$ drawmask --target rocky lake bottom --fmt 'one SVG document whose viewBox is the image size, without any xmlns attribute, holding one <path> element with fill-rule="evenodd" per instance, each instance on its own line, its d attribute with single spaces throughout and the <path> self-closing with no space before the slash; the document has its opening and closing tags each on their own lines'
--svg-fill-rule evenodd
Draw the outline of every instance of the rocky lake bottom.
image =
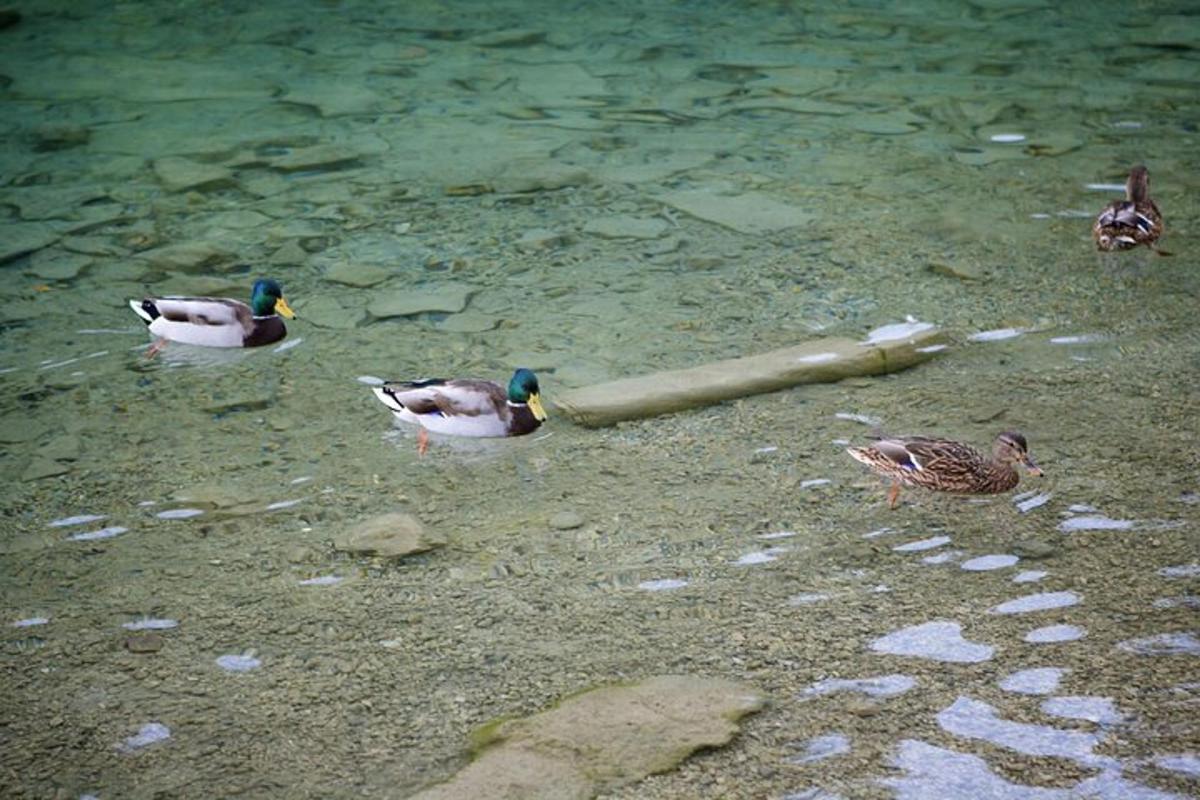
<svg viewBox="0 0 1200 800">
<path fill-rule="evenodd" d="M 466 796 L 650 798 L 1184 798 L 1200 796 L 1200 604 L 1197 265 L 1188 244 L 1197 210 L 1195 13 L 1185 5 L 1137 11 L 1120 31 L 1096 9 L 1077 17 L 1046 3 L 980 2 L 910 11 L 799 9 L 783 2 L 695 6 L 620 3 L 587 12 L 502 3 L 465 16 L 457 5 L 346 3 L 191 10 L 164 3 L 35 7 L 0 19 L 4 146 L 0 156 L 0 575 L 2 704 L 0 793 L 11 797 L 286 796 Z M 828 337 L 864 342 L 885 325 L 936 324 L 945 346 L 913 368 L 797 387 L 597 429 L 574 425 L 553 399 L 598 383 L 759 353 Z M 434 438 L 426 455 L 369 391 L 378 379 L 470 375 L 504 381 L 517 365 L 537 370 L 551 418 L 536 434 L 508 441 Z M 1023 431 L 1043 471 L 1006 495 L 964 499 L 907 488 L 890 511 L 883 484 L 843 452 L 876 432 L 947 434 L 982 448 L 1007 429 Z M 283 343 L 241 352 L 170 345 L 155 357 L 127 299 L 173 292 L 241 297 L 260 275 L 278 278 L 298 316 Z M 1172 255 L 1095 253 L 1090 223 L 1138 160 L 1148 163 Z"/>
</svg>

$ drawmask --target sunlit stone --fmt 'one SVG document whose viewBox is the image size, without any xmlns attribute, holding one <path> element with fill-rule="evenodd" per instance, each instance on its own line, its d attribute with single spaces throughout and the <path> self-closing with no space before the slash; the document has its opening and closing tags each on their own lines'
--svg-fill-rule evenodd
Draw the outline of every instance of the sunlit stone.
<svg viewBox="0 0 1200 800">
<path fill-rule="evenodd" d="M 74 534 L 68 538 L 75 541 L 89 541 L 106 539 L 115 537 L 129 530 L 127 527 L 119 526 L 111 526 L 102 529 L 86 532 Z"/>
<path fill-rule="evenodd" d="M 1057 689 L 1063 676 L 1067 670 L 1055 667 L 1042 667 L 1022 670 L 1010 674 L 1000 681 L 1000 688 L 1006 691 L 1023 694 L 1049 694 Z"/>
<path fill-rule="evenodd" d="M 1013 577 L 1012 582 L 1017 583 L 1027 583 L 1039 581 L 1046 577 L 1049 573 L 1043 570 L 1027 570 L 1019 573 Z"/>
<path fill-rule="evenodd" d="M 1027 513 L 1032 510 L 1045 505 L 1053 496 L 1051 492 L 1035 493 L 1032 496 L 1024 495 L 1018 497 L 1015 504 L 1019 512 L 1023 513 Z"/>
<path fill-rule="evenodd" d="M 344 580 L 341 576 L 331 575 L 325 575 L 302 580 L 297 583 L 302 586 L 326 586 L 335 585 Z"/>
<path fill-rule="evenodd" d="M 1058 526 L 1060 531 L 1067 532 L 1095 530 L 1125 530 L 1133 528 L 1134 522 L 1130 520 L 1116 520 L 1100 515 L 1070 517 L 1062 521 Z"/>
<path fill-rule="evenodd" d="M 1025 331 L 1018 328 L 1005 328 L 978 332 L 968 336 L 969 341 L 980 342 L 1001 341 L 1018 337 L 1022 335 Z"/>
<path fill-rule="evenodd" d="M 910 676 L 896 673 L 887 675 L 860 679 L 851 679 L 829 678 L 821 680 L 807 687 L 802 693 L 803 697 L 822 695 L 846 691 L 875 696 L 889 697 L 906 692 L 916 685 L 916 680 Z"/>
<path fill-rule="evenodd" d="M 1000 718 L 994 708 L 988 704 L 965 696 L 959 696 L 952 705 L 937 714 L 938 724 L 949 733 L 965 738 L 983 740 L 995 745 L 1028 755 L 1066 758 L 1082 764 L 1098 766 L 1116 763 L 1113 759 L 1096 755 L 1093 750 L 1102 740 L 1101 734 L 1075 730 L 1063 730 L 1049 726 L 1016 722 Z"/>
<path fill-rule="evenodd" d="M 169 727 L 157 722 L 143 724 L 137 734 L 126 738 L 118 745 L 118 749 L 127 752 L 131 752 L 168 739 L 172 735 Z"/>
<path fill-rule="evenodd" d="M 175 628 L 179 624 L 177 620 L 166 618 L 154 618 L 144 617 L 137 620 L 127 622 L 122 624 L 123 628 L 133 631 L 146 630 L 162 630 Z"/>
<path fill-rule="evenodd" d="M 975 798 L 990 800 L 1073 800 L 1067 790 L 1035 787 L 1012 783 L 995 774 L 983 758 L 938 747 L 916 740 L 901 740 L 896 756 L 891 759 L 891 765 L 903 771 L 903 776 L 880 779 L 880 783 L 894 790 L 896 800 L 938 800 L 954 798 Z"/>
<path fill-rule="evenodd" d="M 172 520 L 189 519 L 203 514 L 204 510 L 191 508 L 180 508 L 167 510 L 158 513 L 154 516 L 161 519 Z"/>
<path fill-rule="evenodd" d="M 814 737 L 808 741 L 804 752 L 788 759 L 787 762 L 793 764 L 807 764 L 849 753 L 851 749 L 850 740 L 846 735 L 838 733 L 833 733 Z"/>
<path fill-rule="evenodd" d="M 1192 632 L 1178 632 L 1176 633 L 1167 633 L 1120 642 L 1117 647 L 1123 650 L 1143 655 L 1200 655 L 1200 640 Z"/>
<path fill-rule="evenodd" d="M 688 581 L 683 579 L 671 578 L 661 579 L 643 581 L 637 584 L 637 588 L 650 592 L 667 591 L 682 588 L 688 585 Z"/>
<path fill-rule="evenodd" d="M 990 609 L 989 613 L 1000 614 L 1014 614 L 1027 613 L 1068 607 L 1078 604 L 1081 600 L 1080 596 L 1070 591 L 1062 591 L 1058 592 L 1046 592 L 1029 595 L 1002 603 Z"/>
<path fill-rule="evenodd" d="M 900 545 L 894 546 L 892 550 L 898 552 L 918 552 L 933 549 L 947 544 L 951 541 L 951 537 L 942 535 L 928 538 Z"/>
<path fill-rule="evenodd" d="M 949 563 L 954 563 L 966 555 L 965 551 L 959 550 L 950 550 L 928 556 L 922 557 L 922 563 L 934 565 Z"/>
<path fill-rule="evenodd" d="M 938 661 L 964 663 L 976 663 L 990 659 L 995 651 L 992 646 L 971 642 L 962 637 L 960 624 L 948 621 L 934 621 L 901 629 L 875 640 L 870 646 L 873 651 L 887 654 L 931 659 Z"/>
<path fill-rule="evenodd" d="M 1076 626 L 1063 624 L 1040 627 L 1032 630 L 1024 636 L 1024 641 L 1037 644 L 1048 643 L 1058 643 L 1078 640 L 1086 635 L 1086 631 Z"/>
<path fill-rule="evenodd" d="M 50 620 L 46 617 L 42 617 L 33 617 L 16 620 L 12 624 L 13 627 L 22 628 L 40 626 L 48 624 Z"/>
<path fill-rule="evenodd" d="M 794 595 L 788 598 L 787 604 L 791 606 L 800 606 L 814 604 L 829 599 L 829 594 L 814 592 L 812 593 L 802 593 Z"/>
<path fill-rule="evenodd" d="M 249 654 L 228 654 L 217 657 L 216 664 L 226 671 L 235 672 L 247 672 L 261 667 L 261 660 Z"/>
<path fill-rule="evenodd" d="M 1112 698 L 1084 696 L 1060 696 L 1048 698 L 1041 703 L 1041 710 L 1046 714 L 1065 718 L 1085 720 L 1103 725 L 1117 724 L 1125 718 L 1116 708 Z"/>
<path fill-rule="evenodd" d="M 970 559 L 961 563 L 961 568 L 970 571 L 989 571 L 1001 569 L 1013 566 L 1020 560 L 1016 555 L 1000 554 L 994 554 L 977 557 Z"/>
<path fill-rule="evenodd" d="M 1163 577 L 1174 579 L 1175 578 L 1193 578 L 1200 577 L 1200 564 L 1192 563 L 1193 564 L 1177 565 L 1164 567 L 1158 570 L 1157 574 Z"/>
<path fill-rule="evenodd" d="M 64 527 L 71 526 L 99 521 L 105 519 L 105 515 L 88 514 L 78 515 L 61 518 L 48 523 L 48 527 Z"/>
</svg>

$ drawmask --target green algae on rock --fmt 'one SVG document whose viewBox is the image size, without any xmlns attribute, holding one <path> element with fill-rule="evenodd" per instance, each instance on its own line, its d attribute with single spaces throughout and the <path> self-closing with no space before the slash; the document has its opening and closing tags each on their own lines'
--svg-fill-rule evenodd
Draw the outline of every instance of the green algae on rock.
<svg viewBox="0 0 1200 800">
<path fill-rule="evenodd" d="M 413 800 L 439 800 L 443 798 L 482 797 L 533 800 L 540 798 L 589 798 L 671 769 L 697 750 L 727 744 L 738 730 L 737 720 L 762 708 L 765 698 L 755 689 L 731 681 L 684 675 L 654 676 L 636 684 L 595 688 L 566 698 L 557 707 L 526 718 L 499 722 L 481 731 L 478 756 L 450 780 L 415 795 Z"/>
</svg>

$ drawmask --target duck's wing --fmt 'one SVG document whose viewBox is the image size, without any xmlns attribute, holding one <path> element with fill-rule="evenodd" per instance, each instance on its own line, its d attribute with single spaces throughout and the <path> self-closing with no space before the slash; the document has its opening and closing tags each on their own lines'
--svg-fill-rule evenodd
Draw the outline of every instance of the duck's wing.
<svg viewBox="0 0 1200 800">
<path fill-rule="evenodd" d="M 506 394 L 503 388 L 491 381 L 468 379 L 433 379 L 417 381 L 389 382 L 380 387 L 377 394 L 381 400 L 395 411 L 407 410 L 415 414 L 439 414 L 446 417 L 476 417 L 488 415 L 500 416 L 506 408 Z"/>
<path fill-rule="evenodd" d="M 952 440 L 921 436 L 908 436 L 906 437 L 887 437 L 879 439 L 872 444 L 873 448 L 901 468 L 912 471 L 936 470 L 948 463 L 976 463 L 982 458 L 979 452 L 967 445 Z"/>
<path fill-rule="evenodd" d="M 210 326 L 238 326 L 248 330 L 252 327 L 253 314 L 249 306 L 239 301 L 225 298 L 169 296 L 158 298 L 149 298 L 143 302 L 143 309 L 147 302 L 152 303 L 159 316 L 171 322 Z"/>
</svg>

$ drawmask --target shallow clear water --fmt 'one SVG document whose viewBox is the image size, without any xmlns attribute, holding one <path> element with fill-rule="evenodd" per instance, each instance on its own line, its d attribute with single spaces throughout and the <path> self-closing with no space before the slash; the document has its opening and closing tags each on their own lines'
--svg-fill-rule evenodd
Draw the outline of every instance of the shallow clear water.
<svg viewBox="0 0 1200 800">
<path fill-rule="evenodd" d="M 5 746 L 0 751 L 4 796 L 404 795 L 453 774 L 468 758 L 470 732 L 497 717 L 526 715 L 590 686 L 679 671 L 745 680 L 772 698 L 735 741 L 608 797 L 931 797 L 992 790 L 999 796 L 1200 796 L 1194 769 L 1199 734 L 1195 605 L 1155 602 L 1197 594 L 1199 271 L 1195 256 L 1200 19 L 1190 3 L 1088 8 L 1022 0 L 808 9 L 785 3 L 391 4 L 349 1 L 334 4 L 35 3 L 0 34 L 0 271 L 0 471 Z M 438 441 L 419 459 L 411 430 L 397 430 L 362 378 L 461 374 L 504 379 L 517 364 L 537 369 L 545 392 L 769 349 L 827 334 L 856 337 L 909 316 L 945 327 L 954 344 L 932 362 L 891 376 L 812 386 L 602 430 L 579 429 L 558 414 L 537 435 L 514 441 Z M 878 421 L 886 431 L 948 434 L 984 446 L 1001 429 L 1022 430 L 1047 476 L 984 502 L 906 491 L 896 512 L 838 442 L 859 439 Z M 172 347 L 146 360 L 147 335 L 124 301 L 148 293 L 244 294 L 258 275 L 276 276 L 299 315 L 282 346 L 230 353 Z M 1096 256 L 1089 223 L 1133 163 L 1147 163 L 1173 255 Z M 392 565 L 337 554 L 331 541 L 353 521 L 395 509 L 414 513 L 450 544 Z M 1000 681 L 1038 667 L 1062 670 L 1055 694 L 1105 704 L 1121 721 L 1063 720 Z M 871 649 L 874 641 L 931 623 L 955 636 L 931 643 L 944 659 Z M 893 696 L 805 689 L 901 674 L 915 686 Z M 1077 601 L 988 613 L 1036 592 Z M 1012 568 L 973 571 L 960 565 L 997 553 L 1019 557 Z M 389 317 L 380 308 L 416 295 L 430 310 Z M 834 732 L 840 745 L 820 761 L 795 757 Z M 948 540 L 957 554 L 937 558 L 907 544 Z M 566 510 L 583 522 L 564 531 L 548 521 Z M 1087 632 L 1031 641 L 1031 630 Z"/>
</svg>

